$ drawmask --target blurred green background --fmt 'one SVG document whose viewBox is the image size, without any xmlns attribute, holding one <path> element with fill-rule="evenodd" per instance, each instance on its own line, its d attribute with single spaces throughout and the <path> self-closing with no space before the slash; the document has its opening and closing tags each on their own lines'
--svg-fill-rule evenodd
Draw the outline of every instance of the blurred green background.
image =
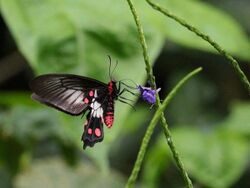
<svg viewBox="0 0 250 188">
<path fill-rule="evenodd" d="M 143 136 L 154 111 L 150 106 L 134 98 L 136 111 L 124 104 L 116 102 L 115 123 L 111 130 L 105 129 L 105 140 L 91 148 L 82 151 L 81 137 L 84 120 L 79 117 L 72 117 L 34 102 L 30 98 L 29 82 L 35 75 L 55 72 L 79 74 L 108 82 L 108 55 L 120 62 L 113 76 L 118 80 L 129 78 L 140 84 L 146 84 L 146 73 L 137 33 L 131 14 L 126 1 L 50 0 L 0 0 L 0 169 L 0 187 L 34 188 L 45 187 L 50 188 L 59 187 L 63 188 L 94 187 L 123 187 L 132 169 Z M 179 92 L 165 112 L 179 152 L 196 188 L 211 187 L 222 188 L 226 187 L 243 188 L 250 188 L 250 156 L 250 105 L 249 96 L 229 63 L 205 42 L 173 21 L 161 15 L 150 7 L 142 0 L 136 0 L 135 4 L 142 21 L 158 86 L 162 88 L 160 93 L 162 100 L 174 85 L 186 74 L 200 65 L 205 69 L 197 76 L 189 81 Z M 184 0 L 158 0 L 159 3 L 209 35 L 238 60 L 246 74 L 250 79 L 250 0 L 244 0 Z M 161 129 L 157 127 L 150 144 L 136 187 L 147 187 L 152 188 L 163 187 L 175 188 L 186 187 L 173 161 Z"/>
</svg>

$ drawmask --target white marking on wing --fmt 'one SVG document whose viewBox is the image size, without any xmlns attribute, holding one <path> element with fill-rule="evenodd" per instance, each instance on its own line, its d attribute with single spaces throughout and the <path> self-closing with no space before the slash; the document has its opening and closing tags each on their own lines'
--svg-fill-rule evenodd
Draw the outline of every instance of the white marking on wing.
<svg viewBox="0 0 250 188">
<path fill-rule="evenodd" d="M 78 99 L 80 100 L 82 98 L 79 96 L 83 93 L 80 91 L 75 91 L 75 93 L 74 91 L 72 95 L 71 93 L 71 95 L 67 100 L 67 102 L 70 104 L 74 104 L 72 103 Z"/>
<path fill-rule="evenodd" d="M 92 109 L 91 114 L 93 117 L 102 118 L 103 116 L 103 109 L 101 108 L 101 104 L 96 101 L 92 102 L 90 106 Z"/>
<path fill-rule="evenodd" d="M 83 100 L 84 96 L 83 95 L 85 94 L 82 93 L 77 99 L 74 103 L 76 104 L 81 103 L 79 104 L 84 104 Z"/>
</svg>

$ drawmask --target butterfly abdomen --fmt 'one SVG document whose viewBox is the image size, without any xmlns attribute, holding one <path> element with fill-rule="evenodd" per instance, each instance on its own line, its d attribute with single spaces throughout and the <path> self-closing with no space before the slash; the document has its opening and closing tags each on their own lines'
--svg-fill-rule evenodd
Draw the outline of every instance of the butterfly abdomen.
<svg viewBox="0 0 250 188">
<path fill-rule="evenodd" d="M 116 82 L 111 80 L 108 84 L 108 97 L 107 106 L 104 113 L 104 123 L 108 126 L 106 127 L 111 128 L 113 124 L 114 120 L 114 100 L 115 100 L 117 96 L 117 91 L 118 93 L 116 86 Z"/>
<path fill-rule="evenodd" d="M 113 124 L 114 120 L 114 102 L 113 100 L 109 100 L 108 103 L 106 110 L 104 113 L 104 123 L 108 126 L 106 127 L 111 128 Z"/>
</svg>

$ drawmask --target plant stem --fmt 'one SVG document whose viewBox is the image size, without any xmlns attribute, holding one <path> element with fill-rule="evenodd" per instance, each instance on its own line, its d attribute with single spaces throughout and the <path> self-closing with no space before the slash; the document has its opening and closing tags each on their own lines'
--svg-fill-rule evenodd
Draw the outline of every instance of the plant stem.
<svg viewBox="0 0 250 188">
<path fill-rule="evenodd" d="M 171 134 L 169 130 L 168 131 L 168 126 L 164 117 L 163 113 L 165 109 L 181 87 L 191 78 L 202 70 L 202 68 L 197 68 L 188 74 L 177 83 L 177 84 L 170 92 L 164 100 L 162 104 L 157 110 L 154 115 L 147 129 L 141 145 L 140 148 L 133 170 L 130 176 L 126 186 L 127 188 L 132 187 L 132 186 L 137 178 L 139 172 L 144 158 L 147 147 L 154 129 L 156 125 L 160 118 L 161 118 L 161 120 L 164 124 L 164 133 L 167 138 L 167 141 L 171 149 L 174 158 L 185 180 L 188 186 L 189 187 L 193 187 L 191 182 L 185 170 L 184 169 L 183 164 L 180 159 L 178 153 L 172 140 Z"/>
<path fill-rule="evenodd" d="M 236 72 L 240 78 L 240 79 L 244 86 L 248 91 L 248 92 L 250 96 L 250 84 L 246 76 L 242 70 L 241 69 L 237 61 L 228 53 L 217 43 L 209 36 L 203 33 L 199 30 L 190 24 L 188 23 L 183 19 L 173 14 L 169 11 L 166 9 L 159 6 L 158 4 L 154 3 L 150 0 L 146 0 L 149 5 L 156 10 L 160 12 L 166 16 L 174 20 L 180 24 L 185 27 L 189 30 L 194 33 L 201 38 L 206 41 L 212 46 L 223 56 L 227 59 L 228 59 L 233 68 Z"/>
<path fill-rule="evenodd" d="M 167 140 L 170 148 L 173 154 L 174 158 L 181 173 L 188 187 L 191 188 L 193 187 L 191 180 L 190 180 L 176 149 L 172 140 L 171 134 L 168 128 L 163 112 L 170 100 L 168 97 L 163 101 L 169 101 L 164 103 L 163 104 L 162 106 L 161 104 L 158 93 L 156 93 L 156 104 L 157 110 L 153 119 L 152 119 L 150 124 L 145 134 L 138 154 L 137 159 L 132 172 L 127 183 L 126 187 L 128 188 L 132 186 L 135 182 L 136 180 L 141 167 L 142 162 L 149 142 L 156 124 L 159 118 L 161 117 L 162 126 Z M 149 62 L 149 58 L 148 54 L 146 41 L 145 38 L 141 24 L 135 8 L 132 2 L 132 0 L 127 0 L 128 3 L 136 24 L 139 35 L 140 41 L 142 47 L 144 60 L 146 67 L 146 71 L 149 79 L 151 83 L 151 88 L 156 89 L 155 77 L 154 77 L 152 68 Z M 175 93 L 174 92 L 170 92 L 169 96 L 173 97 Z M 178 89 L 174 90 L 172 90 L 176 92 Z M 158 118 L 154 117 L 157 115 Z M 164 104 L 165 104 L 165 108 L 164 109 Z M 198 72 L 200 71 L 199 69 Z"/>
<path fill-rule="evenodd" d="M 137 28 L 139 35 L 140 43 L 142 47 L 144 60 L 146 67 L 147 76 L 153 89 L 156 89 L 155 78 L 153 74 L 153 71 L 149 61 L 148 50 L 147 51 L 147 46 L 144 34 L 143 29 L 140 22 L 139 18 L 136 12 L 136 10 L 132 2 L 132 0 L 127 0 L 128 3 L 131 11 L 133 15 Z M 159 98 L 156 100 L 160 101 Z"/>
<path fill-rule="evenodd" d="M 164 113 L 161 113 L 161 123 L 163 128 L 164 134 L 167 139 L 167 142 L 169 146 L 172 153 L 174 159 L 178 167 L 179 168 L 183 178 L 184 179 L 186 184 L 187 184 L 188 188 L 193 188 L 192 182 L 189 177 L 187 172 L 185 170 L 184 165 L 180 158 L 177 150 L 173 141 L 170 130 L 168 129 L 168 125 L 164 116 Z"/>
</svg>

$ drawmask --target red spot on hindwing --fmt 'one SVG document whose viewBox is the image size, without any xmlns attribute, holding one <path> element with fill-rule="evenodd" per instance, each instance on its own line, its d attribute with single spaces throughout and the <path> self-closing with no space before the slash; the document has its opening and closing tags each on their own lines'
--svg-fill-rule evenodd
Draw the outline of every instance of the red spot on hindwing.
<svg viewBox="0 0 250 188">
<path fill-rule="evenodd" d="M 92 130 L 91 128 L 88 128 L 88 134 L 91 135 L 93 131 Z"/>
<path fill-rule="evenodd" d="M 102 136 L 101 135 L 101 130 L 98 128 L 96 128 L 95 131 L 95 135 L 98 137 Z"/>
<path fill-rule="evenodd" d="M 94 91 L 92 90 L 90 91 L 89 92 L 89 96 L 92 97 L 94 96 Z"/>
</svg>

